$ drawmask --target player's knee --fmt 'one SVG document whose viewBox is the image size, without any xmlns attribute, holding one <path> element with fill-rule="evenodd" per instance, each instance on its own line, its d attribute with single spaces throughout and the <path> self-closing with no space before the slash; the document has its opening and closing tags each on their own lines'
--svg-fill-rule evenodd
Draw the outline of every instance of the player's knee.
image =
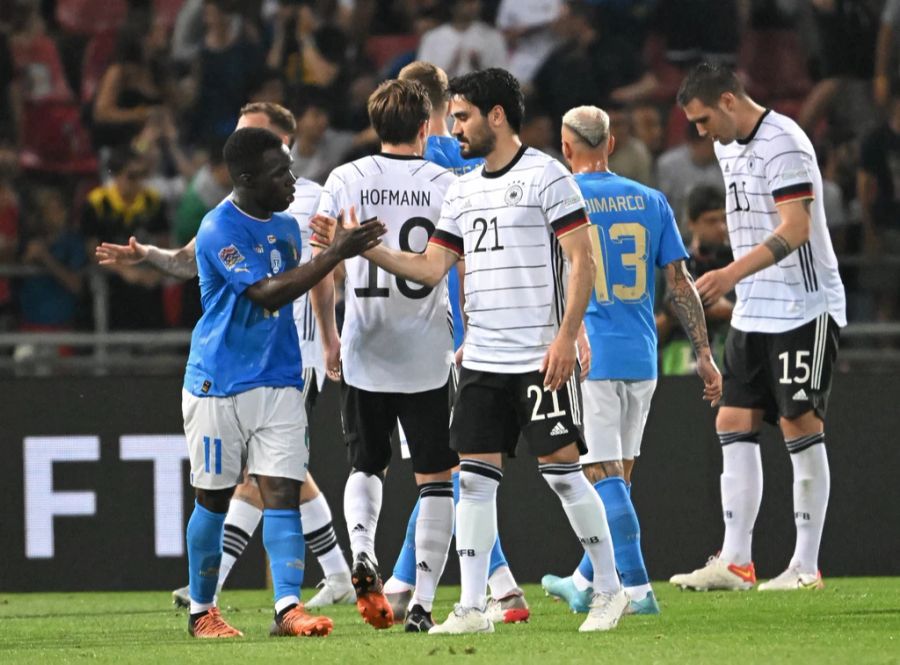
<svg viewBox="0 0 900 665">
<path fill-rule="evenodd" d="M 288 478 L 264 477 L 258 478 L 263 504 L 266 509 L 287 510 L 293 510 L 299 508 L 300 481 Z"/>
<path fill-rule="evenodd" d="M 321 493 L 318 487 L 314 481 L 311 475 L 307 475 L 306 481 L 301 484 L 300 493 L 300 503 L 303 504 L 316 499 Z"/>
<path fill-rule="evenodd" d="M 550 463 L 553 464 L 566 464 L 578 462 L 580 458 L 580 453 L 576 443 L 571 443 L 547 455 L 538 457 L 538 462 L 542 464 Z"/>
<path fill-rule="evenodd" d="M 589 481 L 593 484 L 610 477 L 624 477 L 624 469 L 622 461 L 617 460 L 595 463 L 584 465 L 584 472 Z"/>
<path fill-rule="evenodd" d="M 213 490 L 196 488 L 196 497 L 198 504 L 207 510 L 216 513 L 227 513 L 230 501 L 234 492 L 235 487 Z"/>
<path fill-rule="evenodd" d="M 741 432 L 758 431 L 761 425 L 761 414 L 757 415 L 754 410 L 748 409 L 728 407 L 720 408 L 716 418 L 716 430 L 721 433 L 724 432 Z"/>
<path fill-rule="evenodd" d="M 380 466 L 376 463 L 375 464 L 369 463 L 361 463 L 359 464 L 354 464 L 350 473 L 363 473 L 369 476 L 377 477 L 384 482 L 385 476 L 386 478 L 387 466 Z"/>
<path fill-rule="evenodd" d="M 243 501 L 258 508 L 262 508 L 262 500 L 259 488 L 256 482 L 245 482 L 237 486 L 234 491 L 233 498 Z"/>
<path fill-rule="evenodd" d="M 824 424 L 821 418 L 817 415 L 815 411 L 811 410 L 799 416 L 791 418 L 784 417 L 780 419 L 780 427 L 785 439 L 792 439 L 821 433 L 824 429 Z"/>
</svg>

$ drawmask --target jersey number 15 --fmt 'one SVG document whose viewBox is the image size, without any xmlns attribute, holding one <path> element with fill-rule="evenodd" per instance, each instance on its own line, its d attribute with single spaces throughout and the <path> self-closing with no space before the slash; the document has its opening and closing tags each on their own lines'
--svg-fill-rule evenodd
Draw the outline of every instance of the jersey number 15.
<svg viewBox="0 0 900 665">
<path fill-rule="evenodd" d="M 612 303 L 614 298 L 623 302 L 633 303 L 642 301 L 647 295 L 647 229 L 640 224 L 633 222 L 620 222 L 609 226 L 608 237 L 611 242 L 621 244 L 627 240 L 633 241 L 634 251 L 621 253 L 621 262 L 626 271 L 633 274 L 632 284 L 613 283 L 611 296 L 608 269 L 607 234 L 605 228 L 591 223 L 590 233 L 597 265 L 597 271 L 594 286 L 594 294 L 597 301 L 602 304 Z"/>
</svg>

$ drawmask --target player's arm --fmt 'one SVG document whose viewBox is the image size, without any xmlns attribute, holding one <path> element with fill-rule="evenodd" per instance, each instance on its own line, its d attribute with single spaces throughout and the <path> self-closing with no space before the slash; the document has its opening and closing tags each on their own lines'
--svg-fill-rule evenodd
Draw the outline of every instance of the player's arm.
<svg viewBox="0 0 900 665">
<path fill-rule="evenodd" d="M 340 377 L 340 337 L 337 328 L 335 310 L 335 290 L 334 275 L 333 270 L 314 285 L 309 294 L 312 308 L 317 321 L 320 339 L 325 355 L 326 373 L 331 380 L 337 381 Z M 314 256 L 319 254 L 322 250 L 315 250 Z"/>
<path fill-rule="evenodd" d="M 552 390 L 560 389 L 573 373 L 577 358 L 576 343 L 590 296 L 596 274 L 597 267 L 588 231 L 588 225 L 584 214 L 585 224 L 558 238 L 570 268 L 567 286 L 566 307 L 559 330 L 544 359 L 541 370 L 545 374 L 544 385 Z"/>
<path fill-rule="evenodd" d="M 364 252 L 363 256 L 382 269 L 399 277 L 430 287 L 436 286 L 461 257 L 463 252 L 462 239 L 437 229 L 434 233 L 423 253 L 408 252 L 397 250 L 380 245 Z M 361 227 L 356 216 L 355 207 L 351 207 L 349 213 L 349 222 L 339 223 L 333 218 L 320 214 L 313 217 L 310 225 L 315 234 L 315 242 L 320 246 L 327 244 L 329 239 L 338 229 L 353 230 L 364 228 L 375 221 L 368 221 Z"/>
<path fill-rule="evenodd" d="M 188 244 L 178 249 L 163 249 L 153 245 L 139 243 L 132 235 L 127 246 L 104 242 L 96 247 L 95 254 L 100 265 L 111 266 L 127 266 L 145 263 L 168 275 L 181 279 L 190 279 L 197 276 L 197 270 L 194 238 Z"/>
<path fill-rule="evenodd" d="M 781 203 L 777 206 L 781 224 L 765 240 L 739 259 L 719 270 L 710 271 L 699 278 L 696 285 L 703 302 L 708 305 L 717 302 L 722 296 L 731 291 L 739 281 L 782 260 L 795 251 L 809 240 L 811 228 L 810 197 Z"/>
<path fill-rule="evenodd" d="M 717 405 L 722 393 L 722 378 L 713 360 L 709 342 L 703 305 L 684 260 L 680 259 L 666 265 L 665 270 L 667 286 L 667 297 L 671 308 L 679 320 L 683 329 L 690 340 L 697 360 L 697 370 L 704 382 L 704 399 L 710 401 L 712 406 Z"/>
<path fill-rule="evenodd" d="M 333 238 L 329 246 L 315 256 L 312 260 L 293 269 L 258 281 L 247 288 L 244 292 L 251 301 L 271 311 L 276 311 L 310 290 L 333 270 L 344 259 L 356 256 L 380 243 L 379 239 L 387 230 L 382 223 L 376 221 L 362 226 L 351 228 L 339 224 L 335 225 Z"/>
</svg>

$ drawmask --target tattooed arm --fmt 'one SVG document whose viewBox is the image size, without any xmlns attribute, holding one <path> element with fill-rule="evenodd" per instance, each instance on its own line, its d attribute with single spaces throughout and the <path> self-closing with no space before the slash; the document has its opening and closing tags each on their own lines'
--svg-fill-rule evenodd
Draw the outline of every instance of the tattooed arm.
<svg viewBox="0 0 900 665">
<path fill-rule="evenodd" d="M 149 264 L 161 272 L 182 279 L 189 279 L 198 275 L 195 252 L 195 238 L 186 245 L 178 249 L 162 249 L 155 246 L 139 243 L 135 237 L 131 237 L 128 245 L 119 245 L 111 243 L 101 243 L 95 250 L 96 256 L 100 265 L 111 266 L 129 266 L 141 263 Z"/>
<path fill-rule="evenodd" d="M 683 260 L 678 260 L 668 264 L 665 268 L 669 303 L 679 320 L 693 347 L 697 360 L 697 370 L 704 383 L 704 399 L 711 402 L 711 406 L 716 406 L 722 395 L 722 377 L 713 360 L 710 348 L 703 305 L 689 273 Z"/>
</svg>

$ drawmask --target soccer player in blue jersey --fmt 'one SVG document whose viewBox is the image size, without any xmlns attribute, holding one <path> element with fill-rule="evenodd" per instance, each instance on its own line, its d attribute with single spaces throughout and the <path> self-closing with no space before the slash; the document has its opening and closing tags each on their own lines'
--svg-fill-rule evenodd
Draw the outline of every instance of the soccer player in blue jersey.
<svg viewBox="0 0 900 665">
<path fill-rule="evenodd" d="M 446 122 L 449 96 L 447 75 L 442 69 L 428 62 L 417 61 L 405 66 L 399 73 L 399 79 L 416 81 L 426 89 L 432 105 L 432 110 L 424 158 L 448 169 L 459 176 L 484 164 L 483 157 L 468 158 L 462 157 L 459 140 L 450 135 Z M 527 620 L 530 613 L 524 594 L 513 576 L 498 537 L 491 552 L 489 575 L 491 598 L 488 604 L 488 613 L 494 622 L 518 622 Z M 414 589 L 416 576 L 415 527 L 419 506 L 418 500 L 409 519 L 405 539 L 391 577 L 385 584 L 385 593 L 394 610 L 395 618 L 402 617 Z M 463 262 L 459 262 L 456 269 L 447 273 L 449 296 L 453 320 L 454 349 L 459 351 L 465 336 L 460 284 Z M 455 468 L 452 477 L 455 501 L 459 501 L 459 469 Z"/>
<path fill-rule="evenodd" d="M 697 359 L 697 370 L 704 383 L 704 398 L 715 405 L 721 396 L 722 379 L 710 352 L 703 306 L 684 263 L 687 255 L 670 206 L 662 193 L 608 171 L 608 158 L 615 145 L 606 112 L 590 105 L 574 108 L 563 116 L 562 149 L 584 197 L 591 222 L 590 230 L 598 265 L 593 293 L 584 318 L 593 351 L 588 380 L 583 384 L 585 437 L 589 452 L 581 458 L 584 470 L 604 503 L 615 552 L 616 565 L 629 596 L 631 613 L 657 614 L 659 610 L 641 554 L 639 524 L 630 496 L 630 480 L 657 379 L 657 337 L 654 314 L 654 268 L 664 269 L 673 308 L 693 346 Z M 574 611 L 587 612 L 591 597 L 592 565 L 585 557 L 571 577 L 544 576 L 541 582 L 547 593 L 566 600 Z"/>
<path fill-rule="evenodd" d="M 293 301 L 323 278 L 341 261 L 376 245 L 385 228 L 378 222 L 372 229 L 340 234 L 339 241 L 311 261 L 298 267 L 302 247 L 298 227 L 292 216 L 280 213 L 292 202 L 295 180 L 288 150 L 274 133 L 257 127 L 237 130 L 226 142 L 224 155 L 234 186 L 234 193 L 205 216 L 196 239 L 196 256 L 204 313 L 193 331 L 182 396 L 184 424 L 191 463 L 191 482 L 196 490 L 196 503 L 187 528 L 190 598 L 189 634 L 203 638 L 236 637 L 242 634 L 224 621 L 216 605 L 215 596 L 223 545 L 224 520 L 235 486 L 241 482 L 244 465 L 258 483 L 264 505 L 263 541 L 268 555 L 275 594 L 275 616 L 270 635 L 328 635 L 334 626 L 330 618 L 308 615 L 300 602 L 305 547 L 298 506 L 299 489 L 306 476 L 308 457 L 306 419 L 302 396 L 303 378 L 298 336 L 291 309 Z"/>
</svg>

